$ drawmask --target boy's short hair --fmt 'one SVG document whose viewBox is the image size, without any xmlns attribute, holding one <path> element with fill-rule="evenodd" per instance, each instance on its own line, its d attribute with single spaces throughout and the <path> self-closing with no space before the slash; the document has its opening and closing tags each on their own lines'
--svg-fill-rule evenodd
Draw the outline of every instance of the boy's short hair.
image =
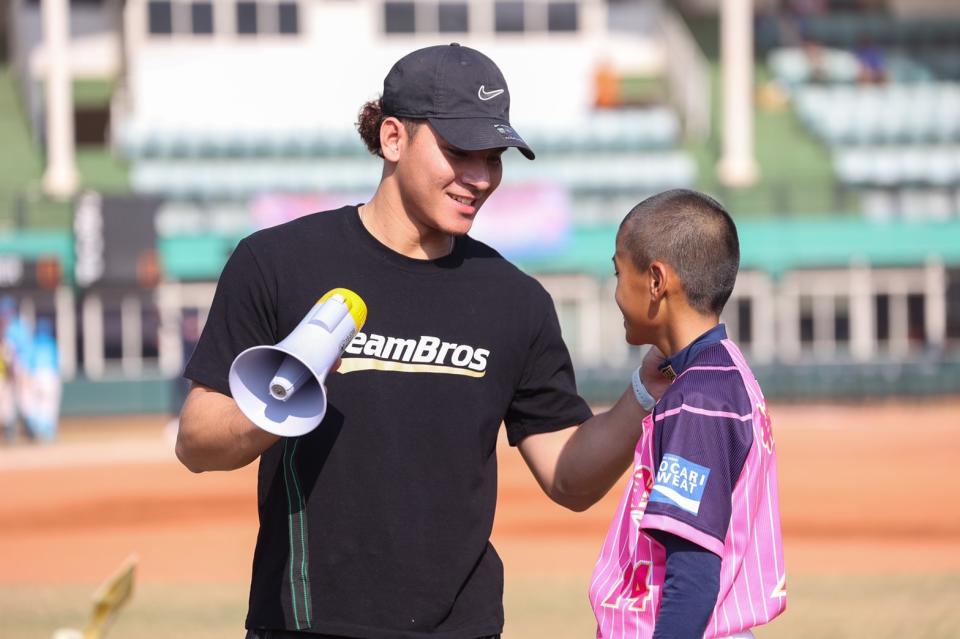
<svg viewBox="0 0 960 639">
<path fill-rule="evenodd" d="M 628 213 L 619 227 L 618 237 L 638 270 L 646 270 L 653 261 L 659 260 L 668 264 L 677 272 L 690 305 L 700 313 L 720 315 L 733 290 L 739 266 L 740 251 L 736 227 L 729 213 L 713 198 L 692 190 L 676 189 L 655 195 L 641 202 Z"/>
</svg>

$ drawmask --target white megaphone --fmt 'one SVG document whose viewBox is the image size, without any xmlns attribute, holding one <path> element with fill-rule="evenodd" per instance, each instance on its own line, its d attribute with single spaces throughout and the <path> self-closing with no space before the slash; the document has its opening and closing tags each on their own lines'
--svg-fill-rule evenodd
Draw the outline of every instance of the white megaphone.
<svg viewBox="0 0 960 639">
<path fill-rule="evenodd" d="M 367 314 L 366 305 L 356 293 L 344 288 L 330 290 L 321 298 L 287 337 L 274 346 L 257 346 L 246 349 L 235 358 L 229 372 L 229 386 L 234 399 L 241 411 L 258 427 L 276 435 L 290 437 L 302 435 L 312 430 L 322 421 L 327 405 L 324 382 L 330 370 L 365 322 Z"/>
</svg>

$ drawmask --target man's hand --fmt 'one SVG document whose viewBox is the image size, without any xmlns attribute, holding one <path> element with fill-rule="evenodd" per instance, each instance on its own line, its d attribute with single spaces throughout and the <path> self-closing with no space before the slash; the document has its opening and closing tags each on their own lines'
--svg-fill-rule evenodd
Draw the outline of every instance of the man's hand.
<svg viewBox="0 0 960 639">
<path fill-rule="evenodd" d="M 652 346 L 642 360 L 640 371 L 640 375 L 642 383 L 647 390 L 655 399 L 659 400 L 671 383 L 658 369 L 665 359 L 664 355 L 656 346 Z"/>
</svg>

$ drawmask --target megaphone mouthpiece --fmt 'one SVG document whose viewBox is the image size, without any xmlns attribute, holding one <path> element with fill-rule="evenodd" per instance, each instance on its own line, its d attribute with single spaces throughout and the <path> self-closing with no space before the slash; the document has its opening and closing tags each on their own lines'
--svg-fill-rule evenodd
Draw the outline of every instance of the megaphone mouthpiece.
<svg viewBox="0 0 960 639">
<path fill-rule="evenodd" d="M 307 381 L 313 376 L 311 370 L 297 359 L 287 355 L 269 383 L 269 391 L 271 396 L 278 401 L 285 401 Z"/>
</svg>

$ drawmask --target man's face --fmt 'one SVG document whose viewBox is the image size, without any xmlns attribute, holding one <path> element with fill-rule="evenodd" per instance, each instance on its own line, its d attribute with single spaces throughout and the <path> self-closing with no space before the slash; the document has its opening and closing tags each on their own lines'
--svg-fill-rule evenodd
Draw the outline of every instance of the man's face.
<svg viewBox="0 0 960 639">
<path fill-rule="evenodd" d="M 615 299 L 624 319 L 625 339 L 630 345 L 638 345 L 652 343 L 652 323 L 650 285 L 650 271 L 640 271 L 624 248 L 618 236 L 616 252 L 613 258 L 617 280 Z"/>
<path fill-rule="evenodd" d="M 468 232 L 479 209 L 493 191 L 499 186 L 502 176 L 501 156 L 505 148 L 476 151 L 466 151 L 455 148 L 438 135 L 429 124 L 424 123 L 415 128 L 397 165 L 396 174 L 401 186 L 401 197 L 406 210 L 421 227 L 452 235 L 463 235 Z"/>
</svg>

